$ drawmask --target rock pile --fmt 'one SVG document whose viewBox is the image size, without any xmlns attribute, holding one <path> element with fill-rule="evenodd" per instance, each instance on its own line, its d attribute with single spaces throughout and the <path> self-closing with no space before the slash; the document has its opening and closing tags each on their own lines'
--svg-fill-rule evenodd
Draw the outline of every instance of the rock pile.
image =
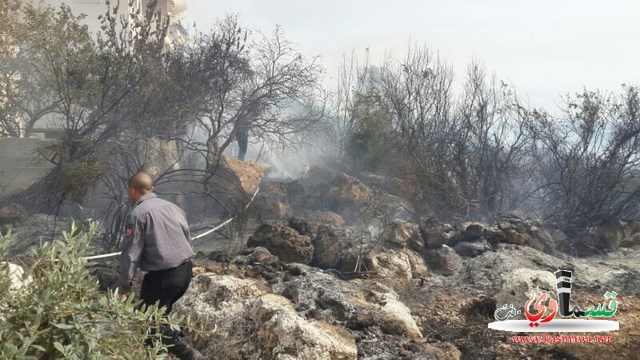
<svg viewBox="0 0 640 360">
<path fill-rule="evenodd" d="M 446 224 L 420 228 L 426 249 L 435 249 L 445 244 L 453 249 L 460 255 L 466 257 L 476 257 L 488 251 L 494 250 L 498 244 L 503 243 L 530 247 L 551 254 L 555 252 L 555 244 L 550 234 L 544 230 L 539 222 L 513 218 L 496 221 L 493 225 L 476 222 L 467 222 L 454 226 Z"/>
</svg>

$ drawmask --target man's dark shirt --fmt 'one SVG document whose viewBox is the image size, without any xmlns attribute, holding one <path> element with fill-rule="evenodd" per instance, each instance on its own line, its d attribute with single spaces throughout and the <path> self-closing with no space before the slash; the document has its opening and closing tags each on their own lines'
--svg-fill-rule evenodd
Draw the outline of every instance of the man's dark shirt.
<svg viewBox="0 0 640 360">
<path fill-rule="evenodd" d="M 157 271 L 176 267 L 188 260 L 192 259 L 194 255 L 186 215 L 178 206 L 168 201 L 158 198 L 153 192 L 139 198 L 134 205 L 125 228 L 125 243 L 120 260 L 120 288 L 126 291 L 130 290 L 133 277 L 137 268 L 146 271 Z"/>
</svg>

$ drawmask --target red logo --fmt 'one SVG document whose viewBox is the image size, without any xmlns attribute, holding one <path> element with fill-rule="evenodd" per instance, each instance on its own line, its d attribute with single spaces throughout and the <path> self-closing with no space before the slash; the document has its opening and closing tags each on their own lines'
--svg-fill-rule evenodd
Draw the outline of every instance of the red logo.
<svg viewBox="0 0 640 360">
<path fill-rule="evenodd" d="M 129 224 L 127 224 L 125 228 L 125 236 L 128 237 L 132 235 L 133 233 L 133 225 Z"/>
</svg>

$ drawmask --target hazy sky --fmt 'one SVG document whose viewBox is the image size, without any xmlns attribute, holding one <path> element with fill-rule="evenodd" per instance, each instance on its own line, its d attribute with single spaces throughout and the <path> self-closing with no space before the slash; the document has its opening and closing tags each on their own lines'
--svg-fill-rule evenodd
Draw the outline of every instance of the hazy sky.
<svg viewBox="0 0 640 360">
<path fill-rule="evenodd" d="M 386 50 L 393 49 L 399 53 L 405 50 L 409 40 L 427 45 L 453 66 L 458 81 L 463 81 L 465 69 L 471 60 L 478 59 L 500 79 L 512 84 L 531 104 L 553 108 L 563 94 L 576 92 L 583 88 L 619 91 L 621 83 L 640 84 L 640 1 L 548 0 L 526 1 L 522 0 L 448 1 L 416 0 L 322 0 L 187 0 L 189 24 L 196 23 L 200 29 L 207 29 L 218 19 L 229 13 L 238 13 L 244 27 L 268 33 L 278 24 L 282 26 L 286 36 L 307 56 L 320 55 L 329 76 L 334 76 L 343 54 L 354 50 L 361 55 L 369 47 L 374 63 L 382 58 Z"/>
</svg>

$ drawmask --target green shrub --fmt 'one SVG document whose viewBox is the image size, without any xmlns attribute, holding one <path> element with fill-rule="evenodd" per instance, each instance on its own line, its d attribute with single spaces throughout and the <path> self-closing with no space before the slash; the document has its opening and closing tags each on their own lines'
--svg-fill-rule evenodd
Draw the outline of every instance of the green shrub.
<svg viewBox="0 0 640 360">
<path fill-rule="evenodd" d="M 347 145 L 347 155 L 351 160 L 353 168 L 359 170 L 364 169 L 372 171 L 376 171 L 389 154 L 389 141 L 392 132 L 391 117 L 390 112 L 378 90 L 374 88 L 372 88 L 363 93 L 356 93 L 354 96 L 355 100 L 351 115 L 354 121 L 355 125 L 353 132 L 349 135 Z"/>
<path fill-rule="evenodd" d="M 82 232 L 72 221 L 69 232 L 64 232 L 62 238 L 45 244 L 36 252 L 34 265 L 25 270 L 23 280 L 30 278 L 30 282 L 18 289 L 12 288 L 8 263 L 0 262 L 0 358 L 17 359 L 104 359 L 146 359 L 166 356 L 166 349 L 157 335 L 149 336 L 149 329 L 163 325 L 176 328 L 180 322 L 190 326 L 189 322 L 171 313 L 168 318 L 162 317 L 163 309 L 152 306 L 139 311 L 135 310 L 137 303 L 132 294 L 124 301 L 116 291 L 101 293 L 97 282 L 86 267 L 87 261 L 83 259 L 90 247 L 90 241 L 96 234 L 99 225 L 92 223 L 88 232 Z M 1 238 L 0 258 L 4 259 L 12 234 Z M 146 339 L 151 339 L 152 345 L 148 347 L 144 345 Z"/>
</svg>

